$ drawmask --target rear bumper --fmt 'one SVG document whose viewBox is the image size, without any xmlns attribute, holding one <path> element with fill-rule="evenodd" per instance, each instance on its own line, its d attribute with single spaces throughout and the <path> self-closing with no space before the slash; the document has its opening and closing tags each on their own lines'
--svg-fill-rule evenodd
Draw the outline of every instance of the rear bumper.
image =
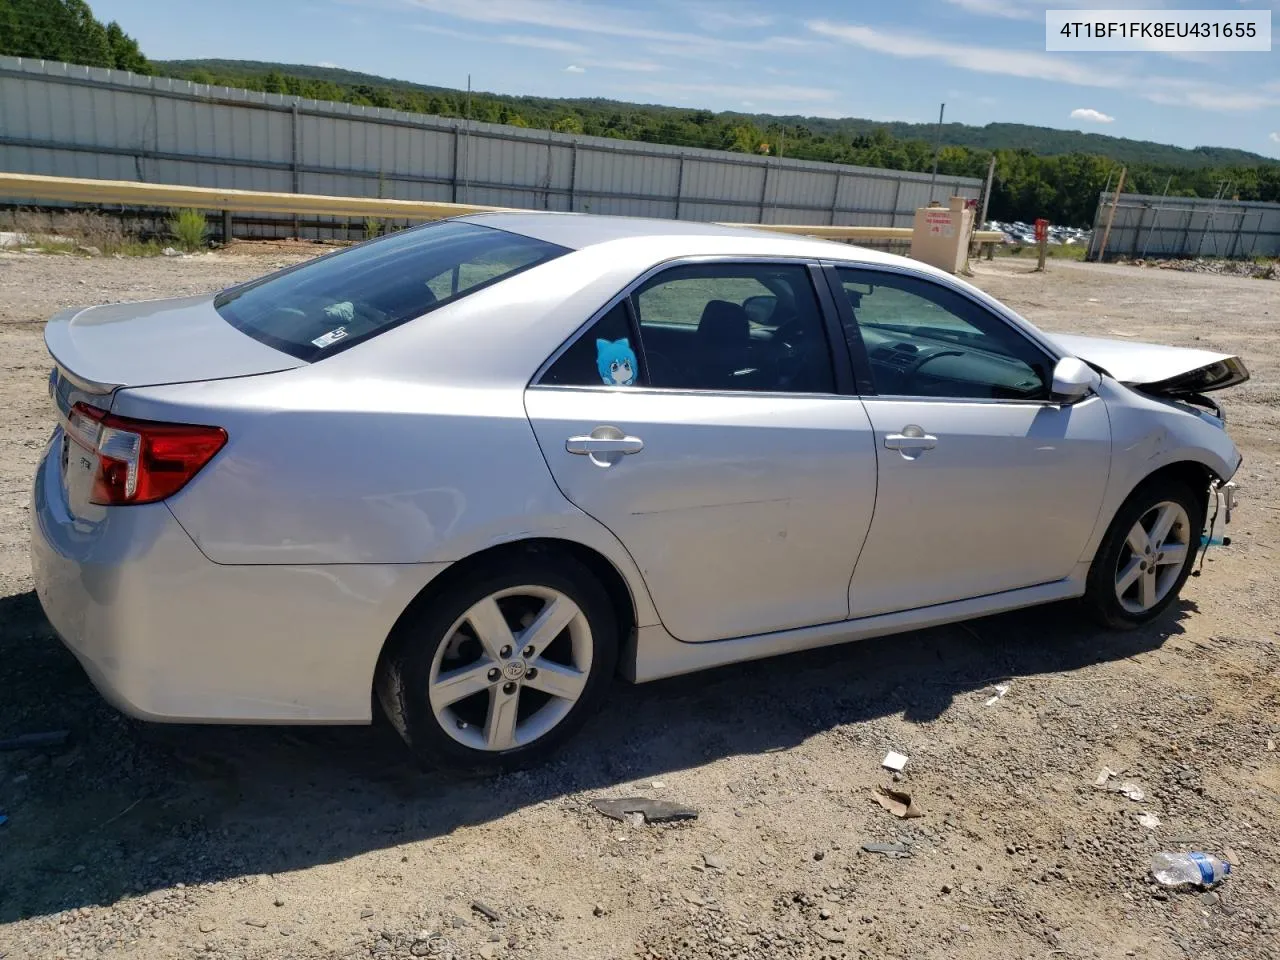
<svg viewBox="0 0 1280 960">
<path fill-rule="evenodd" d="M 225 566 L 212 563 L 201 553 L 164 503 L 106 509 L 103 520 L 92 524 L 70 517 L 63 498 L 58 458 L 46 456 L 38 468 L 33 495 L 31 558 L 37 594 L 51 624 L 105 698 L 124 713 L 147 720 L 179 722 L 362 723 L 370 721 L 373 674 L 383 641 L 407 604 L 446 564 L 284 566 Z"/>
</svg>

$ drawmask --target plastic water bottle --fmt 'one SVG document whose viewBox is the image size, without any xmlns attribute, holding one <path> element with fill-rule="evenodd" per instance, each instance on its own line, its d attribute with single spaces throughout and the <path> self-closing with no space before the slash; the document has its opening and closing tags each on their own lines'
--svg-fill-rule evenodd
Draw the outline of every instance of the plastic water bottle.
<svg viewBox="0 0 1280 960">
<path fill-rule="evenodd" d="M 1176 887 L 1188 885 L 1212 886 L 1232 871 L 1229 863 L 1216 857 L 1200 852 L 1185 853 L 1159 852 L 1153 855 L 1151 865 L 1151 872 L 1157 882 L 1166 887 Z"/>
</svg>

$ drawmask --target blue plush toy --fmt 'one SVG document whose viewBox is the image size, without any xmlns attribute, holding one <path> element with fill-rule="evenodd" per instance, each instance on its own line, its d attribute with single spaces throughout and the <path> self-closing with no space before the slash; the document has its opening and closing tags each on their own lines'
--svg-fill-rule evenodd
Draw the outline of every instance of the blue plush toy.
<svg viewBox="0 0 1280 960">
<path fill-rule="evenodd" d="M 597 339 L 597 366 L 604 385 L 631 385 L 635 382 L 637 363 L 635 354 L 627 338 L 623 338 L 615 341 Z"/>
</svg>

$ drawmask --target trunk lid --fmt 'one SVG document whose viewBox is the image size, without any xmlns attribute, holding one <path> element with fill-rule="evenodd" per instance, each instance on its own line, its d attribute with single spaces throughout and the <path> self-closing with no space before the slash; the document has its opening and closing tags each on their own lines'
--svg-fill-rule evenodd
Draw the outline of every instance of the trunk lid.
<svg viewBox="0 0 1280 960">
<path fill-rule="evenodd" d="M 229 378 L 276 372 L 304 365 L 303 361 L 264 345 L 233 327 L 214 310 L 212 295 L 189 297 L 64 310 L 47 322 L 44 342 L 56 364 L 49 377 L 49 393 L 58 411 L 62 433 L 50 455 L 60 461 L 61 494 L 65 508 L 78 527 L 87 531 L 106 517 L 109 508 L 90 501 L 97 458 L 92 442 L 76 429 L 72 409 L 78 402 L 110 412 L 116 389 Z"/>
<path fill-rule="evenodd" d="M 1118 381 L 1148 393 L 1169 396 L 1188 396 L 1222 389 L 1245 382 L 1251 376 L 1240 357 L 1211 351 L 1095 337 L 1051 334 L 1052 339 L 1068 353 L 1104 370 Z"/>
<path fill-rule="evenodd" d="M 45 329 L 45 344 L 59 367 L 74 380 L 82 391 L 107 394 L 119 387 L 143 386 L 229 378 L 275 372 L 303 365 L 304 361 L 276 350 L 239 331 L 218 314 L 213 305 L 214 294 L 189 297 L 68 309 L 52 317 Z"/>
</svg>

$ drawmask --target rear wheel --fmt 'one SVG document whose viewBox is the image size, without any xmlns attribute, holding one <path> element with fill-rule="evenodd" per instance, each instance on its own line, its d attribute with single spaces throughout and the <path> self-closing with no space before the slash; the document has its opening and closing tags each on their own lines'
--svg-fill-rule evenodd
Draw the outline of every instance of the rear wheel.
<svg viewBox="0 0 1280 960">
<path fill-rule="evenodd" d="M 469 773 L 495 772 L 539 762 L 578 728 L 601 702 L 617 665 L 617 622 L 606 591 L 587 569 L 568 556 L 553 553 L 511 557 L 477 570 L 401 625 L 378 677 L 378 696 L 390 720 L 419 758 L 433 766 Z"/>
<path fill-rule="evenodd" d="M 1096 620 L 1113 629 L 1131 629 L 1156 618 L 1175 601 L 1194 563 L 1204 522 L 1204 501 L 1183 484 L 1175 480 L 1157 480 L 1142 486 L 1123 504 L 1104 537 L 1090 569 L 1084 603 Z"/>
</svg>

